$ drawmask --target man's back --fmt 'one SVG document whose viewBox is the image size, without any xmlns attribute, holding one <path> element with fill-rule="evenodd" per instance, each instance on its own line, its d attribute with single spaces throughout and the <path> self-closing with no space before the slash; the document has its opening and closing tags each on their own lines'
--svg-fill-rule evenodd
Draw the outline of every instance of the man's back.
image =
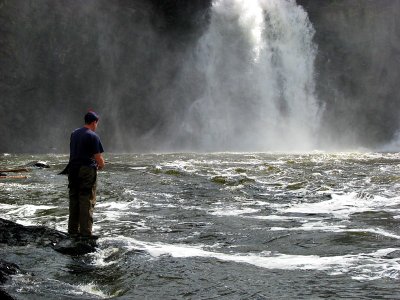
<svg viewBox="0 0 400 300">
<path fill-rule="evenodd" d="M 88 166 L 96 168 L 97 166 L 94 156 L 95 154 L 104 152 L 100 139 L 96 133 L 86 127 L 82 127 L 73 131 L 71 135 L 70 144 L 70 167 Z"/>
</svg>

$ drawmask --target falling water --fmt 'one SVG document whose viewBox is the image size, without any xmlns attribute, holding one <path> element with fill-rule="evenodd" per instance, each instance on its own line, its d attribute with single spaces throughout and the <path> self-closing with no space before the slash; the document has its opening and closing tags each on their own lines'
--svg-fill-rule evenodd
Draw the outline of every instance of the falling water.
<svg viewBox="0 0 400 300">
<path fill-rule="evenodd" d="M 314 67 L 316 49 L 312 41 L 314 30 L 305 11 L 292 0 L 218 0 L 213 2 L 209 28 L 201 38 L 196 49 L 195 60 L 195 68 L 204 74 L 205 87 L 201 96 L 191 104 L 181 126 L 180 133 L 189 137 L 195 149 L 216 150 L 304 150 L 312 150 L 316 142 L 315 131 L 319 122 L 319 110 L 315 96 Z"/>
</svg>

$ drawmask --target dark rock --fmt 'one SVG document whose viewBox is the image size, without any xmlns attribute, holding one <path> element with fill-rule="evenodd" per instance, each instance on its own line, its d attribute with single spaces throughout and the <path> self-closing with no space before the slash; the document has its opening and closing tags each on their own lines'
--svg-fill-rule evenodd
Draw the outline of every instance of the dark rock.
<svg viewBox="0 0 400 300">
<path fill-rule="evenodd" d="M 396 259 L 400 258 L 400 250 L 398 250 L 391 252 L 384 256 L 385 259 Z"/>
<path fill-rule="evenodd" d="M 5 300 L 12 300 L 15 299 L 8 294 L 8 293 L 1 289 L 0 290 L 0 299 Z"/>
<path fill-rule="evenodd" d="M 23 246 L 29 244 L 35 244 L 45 246 L 51 245 L 67 238 L 68 238 L 68 234 L 53 229 L 42 226 L 24 226 L 11 221 L 0 218 L 0 243 L 2 243 L 13 246 Z"/>
<path fill-rule="evenodd" d="M 34 244 L 38 246 L 51 247 L 56 251 L 63 254 L 74 255 L 81 255 L 96 251 L 96 241 L 97 237 L 83 239 L 79 238 L 73 239 L 68 234 L 49 228 L 42 226 L 24 226 L 11 221 L 0 218 L 0 243 L 9 245 L 10 246 L 24 246 L 30 244 Z M 0 259 L 0 286 L 8 280 L 10 276 L 20 273 L 21 271 L 18 265 Z M 15 299 L 0 287 L 0 299 Z"/>
<path fill-rule="evenodd" d="M 49 168 L 51 167 L 47 164 L 42 162 L 38 162 L 34 164 L 35 167 L 42 168 Z"/>
<path fill-rule="evenodd" d="M 95 249 L 96 244 L 94 240 L 89 240 L 85 241 L 72 239 L 67 239 L 69 240 L 64 240 L 54 245 L 53 248 L 54 250 L 63 254 L 71 255 L 75 256 L 78 255 L 82 255 L 93 252 L 97 249 Z"/>
<path fill-rule="evenodd" d="M 20 268 L 15 264 L 0 259 L 0 284 L 4 284 L 9 278 L 10 275 L 14 275 L 20 272 Z M 15 299 L 6 292 L 0 288 L 0 299 L 8 300 L 11 299 Z"/>
<path fill-rule="evenodd" d="M 50 168 L 49 164 L 43 161 L 35 161 L 33 162 L 29 163 L 25 166 L 29 167 L 44 168 Z"/>
<path fill-rule="evenodd" d="M 71 255 L 82 255 L 95 251 L 97 236 L 85 239 L 81 238 L 72 239 L 68 234 L 49 228 L 42 226 L 24 226 L 11 221 L 0 218 L 0 243 L 6 244 L 12 246 L 24 246 L 30 244 L 35 244 L 41 246 L 49 246 L 58 252 Z"/>
<path fill-rule="evenodd" d="M 400 16 L 400 1 L 337 0 L 333 1 L 295 0 L 306 10 L 315 30 L 314 42 L 319 46 L 315 64 L 318 77 L 316 84 L 318 98 L 323 100 L 325 105 L 321 136 L 321 145 L 325 141 L 335 141 L 336 145 L 349 143 L 355 145 L 375 146 L 392 139 L 398 129 L 398 112 L 400 107 L 398 83 L 400 79 L 400 74 L 394 64 L 394 60 L 398 66 L 400 43 L 400 27 L 396 21 L 388 20 L 398 20 Z"/>
<path fill-rule="evenodd" d="M 0 260 L 0 282 L 1 284 L 5 283 L 10 275 L 14 275 L 21 271 L 20 270 L 18 266 L 16 264 L 10 263 L 1 259 Z"/>
</svg>

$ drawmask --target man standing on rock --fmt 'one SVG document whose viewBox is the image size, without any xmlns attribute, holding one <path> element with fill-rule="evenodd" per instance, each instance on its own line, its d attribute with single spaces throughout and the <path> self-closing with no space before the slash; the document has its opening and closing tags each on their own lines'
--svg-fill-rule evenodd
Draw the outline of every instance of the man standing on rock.
<svg viewBox="0 0 400 300">
<path fill-rule="evenodd" d="M 85 125 L 73 131 L 70 140 L 70 156 L 68 168 L 69 194 L 69 212 L 68 233 L 73 237 L 79 237 L 85 239 L 95 238 L 92 234 L 93 216 L 93 211 L 96 201 L 96 191 L 97 171 L 103 168 L 105 164 L 102 154 L 104 152 L 102 144 L 99 137 L 95 132 L 97 128 L 99 117 L 95 112 L 89 111 L 84 117 Z"/>
</svg>

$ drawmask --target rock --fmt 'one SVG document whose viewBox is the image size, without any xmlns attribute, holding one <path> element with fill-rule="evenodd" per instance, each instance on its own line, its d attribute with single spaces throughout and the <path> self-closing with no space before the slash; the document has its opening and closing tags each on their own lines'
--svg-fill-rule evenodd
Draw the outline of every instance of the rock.
<svg viewBox="0 0 400 300">
<path fill-rule="evenodd" d="M 14 298 L 12 297 L 6 292 L 4 290 L 0 289 L 0 299 L 5 300 L 14 300 Z"/>
<path fill-rule="evenodd" d="M 41 161 L 34 161 L 29 163 L 25 166 L 29 167 L 46 168 L 50 168 L 49 164 L 47 162 Z"/>
<path fill-rule="evenodd" d="M 37 162 L 33 165 L 36 167 L 41 168 L 50 168 L 50 167 L 47 163 L 43 162 Z"/>
<path fill-rule="evenodd" d="M 400 258 L 400 250 L 396 250 L 396 251 L 391 252 L 384 256 L 385 259 L 396 259 Z"/>
<path fill-rule="evenodd" d="M 96 244 L 94 240 L 87 240 L 85 241 L 73 239 L 67 239 L 69 240 L 64 240 L 54 245 L 53 244 L 53 249 L 58 252 L 65 254 L 74 256 L 78 255 L 82 255 L 93 252 L 96 250 Z"/>
<path fill-rule="evenodd" d="M 0 218 L 0 243 L 6 244 L 12 246 L 24 246 L 30 244 L 35 244 L 39 246 L 49 246 L 58 252 L 70 255 L 82 255 L 96 251 L 96 243 L 97 235 L 87 239 L 79 238 L 72 238 L 66 233 L 42 226 L 24 226 L 11 221 Z"/>
<path fill-rule="evenodd" d="M 15 264 L 0 259 L 0 284 L 3 284 L 9 279 L 10 275 L 14 275 L 20 272 L 20 268 Z M 0 299 L 9 300 L 14 299 L 14 298 L 10 296 L 7 292 L 0 288 Z"/>
<path fill-rule="evenodd" d="M 42 226 L 24 226 L 11 221 L 0 218 L 0 243 L 2 243 L 13 246 L 23 246 L 29 244 L 35 244 L 43 246 L 48 246 L 68 238 L 68 234 L 53 229 Z"/>
<path fill-rule="evenodd" d="M 34 244 L 38 246 L 51 247 L 56 251 L 63 254 L 74 255 L 81 255 L 96 251 L 96 236 L 87 239 L 77 238 L 73 239 L 68 234 L 49 228 L 42 226 L 24 226 L 11 221 L 0 218 L 0 243 L 9 245 L 10 246 L 24 246 L 30 244 Z M 8 280 L 10 276 L 20 273 L 21 271 L 18 265 L 0 259 L 0 298 L 5 300 L 14 299 L 14 298 L 1 288 L 1 286 Z"/>
<path fill-rule="evenodd" d="M 10 275 L 14 275 L 20 272 L 20 270 L 18 266 L 16 264 L 10 263 L 1 259 L 0 260 L 0 282 L 1 284 L 5 283 Z"/>
</svg>

